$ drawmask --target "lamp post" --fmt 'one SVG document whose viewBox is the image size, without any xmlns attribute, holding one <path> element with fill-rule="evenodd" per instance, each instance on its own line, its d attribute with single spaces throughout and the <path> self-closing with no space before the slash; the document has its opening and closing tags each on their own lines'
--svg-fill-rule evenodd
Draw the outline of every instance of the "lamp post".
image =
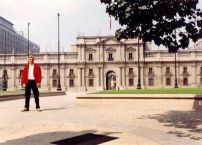
<svg viewBox="0 0 202 145">
<path fill-rule="evenodd" d="M 27 41 L 28 45 L 27 43 L 28 47 L 28 58 L 29 56 L 29 50 L 30 52 L 29 47 L 29 29 L 30 23 L 28 21 L 28 43 Z"/>
<path fill-rule="evenodd" d="M 2 83 L 3 87 L 3 91 L 7 91 L 6 77 L 6 42 L 7 44 L 6 39 L 6 31 L 5 34 L 5 39 L 4 44 L 5 42 L 4 49 L 4 64 L 3 77 L 3 85 Z"/>
<path fill-rule="evenodd" d="M 139 42 L 139 38 L 141 34 L 139 34 L 138 37 L 138 80 L 137 89 L 142 89 L 141 86 L 141 74 L 140 59 L 140 49 Z M 145 0 L 127 0 L 127 1 L 137 5 L 139 4 L 143 4 L 140 6 L 138 6 L 139 11 L 140 10 L 144 10 L 147 9 L 146 5 L 145 4 Z M 139 28 L 140 30 L 140 27 Z"/>
<path fill-rule="evenodd" d="M 176 66 L 177 68 L 176 63 L 176 57 L 177 49 L 175 52 L 175 84 L 174 88 L 178 88 L 177 79 L 177 69 Z M 177 30 L 175 28 L 175 39 L 177 43 Z M 175 19 L 177 22 L 178 18 L 177 15 Z"/>
<path fill-rule="evenodd" d="M 141 77 L 140 74 L 141 76 L 140 70 L 141 72 L 140 67 L 140 52 L 139 48 L 140 50 L 139 45 L 139 36 L 138 39 L 138 80 L 137 89 L 141 89 Z"/>
<path fill-rule="evenodd" d="M 61 91 L 62 89 L 61 90 L 60 77 L 60 43 L 59 30 L 59 19 L 60 15 L 58 12 L 58 78 L 57 91 Z"/>
<path fill-rule="evenodd" d="M 174 88 L 178 88 L 177 77 L 177 69 L 176 66 L 177 68 L 176 63 L 176 51 L 175 53 L 175 84 Z"/>
</svg>

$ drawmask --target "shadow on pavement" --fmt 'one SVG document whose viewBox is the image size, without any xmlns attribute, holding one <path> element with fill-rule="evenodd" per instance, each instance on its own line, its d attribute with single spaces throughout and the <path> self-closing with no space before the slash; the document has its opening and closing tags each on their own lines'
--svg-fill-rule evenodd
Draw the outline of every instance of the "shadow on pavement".
<svg viewBox="0 0 202 145">
<path fill-rule="evenodd" d="M 188 137 L 191 139 L 198 140 L 202 139 L 202 100 L 196 98 L 193 103 L 192 111 L 171 111 L 167 112 L 164 114 L 159 114 L 147 116 L 140 117 L 139 119 L 145 119 L 149 118 L 150 119 L 154 119 L 161 123 L 166 127 L 174 127 L 176 128 L 172 131 L 167 132 L 170 134 L 174 134 L 179 137 Z"/>
<path fill-rule="evenodd" d="M 27 136 L 23 138 L 16 139 L 7 141 L 3 143 L 0 143 L 0 145 L 95 145 L 108 142 L 119 138 L 115 137 L 113 137 L 101 134 L 94 134 L 98 131 L 94 130 L 85 130 L 87 131 L 75 132 L 56 132 L 42 133 L 30 136 Z M 111 134 L 110 132 L 109 134 Z"/>
<path fill-rule="evenodd" d="M 193 108 L 191 108 L 195 111 L 202 111 L 202 98 L 201 97 L 196 95 L 195 98 L 193 105 Z"/>
<path fill-rule="evenodd" d="M 89 133 L 85 134 L 82 135 L 78 136 L 77 136 L 70 138 L 65 139 L 53 142 L 51 143 L 58 145 L 97 145 L 103 143 L 105 143 L 112 140 L 117 139 L 117 137 L 112 137 L 104 135 L 96 134 Z"/>
<path fill-rule="evenodd" d="M 48 108 L 46 109 L 41 109 L 41 111 L 47 111 L 60 110 L 67 109 L 65 108 Z"/>
</svg>

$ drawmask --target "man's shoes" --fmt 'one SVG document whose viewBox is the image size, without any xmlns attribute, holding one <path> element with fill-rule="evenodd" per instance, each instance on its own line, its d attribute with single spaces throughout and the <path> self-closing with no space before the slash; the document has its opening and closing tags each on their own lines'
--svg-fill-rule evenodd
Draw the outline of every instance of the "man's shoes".
<svg viewBox="0 0 202 145">
<path fill-rule="evenodd" d="M 23 108 L 25 109 L 21 110 L 21 112 L 25 112 L 29 111 L 29 108 Z"/>
<path fill-rule="evenodd" d="M 41 109 L 39 108 L 35 109 L 39 112 L 41 112 Z"/>
</svg>

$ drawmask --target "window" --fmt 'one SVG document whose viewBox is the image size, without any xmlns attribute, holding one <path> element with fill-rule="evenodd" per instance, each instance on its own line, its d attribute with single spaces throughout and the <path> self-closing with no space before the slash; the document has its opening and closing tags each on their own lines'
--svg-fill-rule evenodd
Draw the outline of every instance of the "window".
<svg viewBox="0 0 202 145">
<path fill-rule="evenodd" d="M 183 67 L 183 73 L 187 73 L 187 67 Z"/>
<path fill-rule="evenodd" d="M 92 61 L 93 59 L 93 54 L 89 54 L 89 61 Z"/>
<path fill-rule="evenodd" d="M 20 70 L 19 78 L 20 77 L 22 77 L 23 70 Z"/>
<path fill-rule="evenodd" d="M 129 60 L 132 60 L 133 58 L 133 53 L 129 53 Z"/>
<path fill-rule="evenodd" d="M 69 82 L 69 87 L 74 87 L 74 79 L 70 79 Z"/>
<path fill-rule="evenodd" d="M 112 55 L 112 53 L 109 53 L 109 58 L 113 58 Z"/>
<path fill-rule="evenodd" d="M 57 80 L 53 80 L 53 87 L 57 87 Z"/>
<path fill-rule="evenodd" d="M 112 53 L 109 53 L 108 60 L 109 61 L 113 61 L 114 59 Z"/>
<path fill-rule="evenodd" d="M 94 82 L 93 79 L 89 79 L 89 86 L 92 87 L 94 86 Z"/>
<path fill-rule="evenodd" d="M 148 82 L 149 80 L 149 86 L 154 86 L 154 79 L 153 78 L 149 78 Z"/>
<path fill-rule="evenodd" d="M 200 78 L 200 83 L 202 86 L 202 78 Z"/>
<path fill-rule="evenodd" d="M 89 69 L 89 76 L 92 76 L 93 74 L 93 69 Z"/>
<path fill-rule="evenodd" d="M 166 86 L 171 86 L 171 78 L 166 78 Z"/>
<path fill-rule="evenodd" d="M 133 73 L 133 68 L 129 68 L 129 75 L 132 75 Z"/>
<path fill-rule="evenodd" d="M 8 70 L 4 70 L 3 72 L 3 76 L 6 75 L 4 76 L 8 76 L 7 71 Z"/>
<path fill-rule="evenodd" d="M 74 70 L 72 69 L 70 69 L 69 75 L 72 76 L 74 74 Z"/>
<path fill-rule="evenodd" d="M 200 74 L 202 74 L 202 67 L 200 67 Z"/>
<path fill-rule="evenodd" d="M 53 69 L 53 73 L 52 76 L 57 76 L 57 70 L 55 69 Z"/>
<path fill-rule="evenodd" d="M 135 79 L 131 78 L 129 80 L 129 86 L 134 86 L 134 80 Z"/>
<path fill-rule="evenodd" d="M 183 78 L 183 85 L 186 86 L 188 85 L 188 78 Z"/>
<path fill-rule="evenodd" d="M 166 67 L 166 74 L 170 73 L 170 67 Z"/>
<path fill-rule="evenodd" d="M 153 69 L 151 68 L 149 68 L 149 74 L 152 74 L 153 73 Z"/>
</svg>

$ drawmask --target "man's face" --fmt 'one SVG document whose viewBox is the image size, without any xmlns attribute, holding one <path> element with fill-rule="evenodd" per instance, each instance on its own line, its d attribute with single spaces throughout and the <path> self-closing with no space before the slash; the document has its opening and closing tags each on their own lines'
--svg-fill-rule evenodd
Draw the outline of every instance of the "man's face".
<svg viewBox="0 0 202 145">
<path fill-rule="evenodd" d="M 31 56 L 29 58 L 29 64 L 33 64 L 34 62 L 34 58 L 35 57 Z"/>
</svg>

